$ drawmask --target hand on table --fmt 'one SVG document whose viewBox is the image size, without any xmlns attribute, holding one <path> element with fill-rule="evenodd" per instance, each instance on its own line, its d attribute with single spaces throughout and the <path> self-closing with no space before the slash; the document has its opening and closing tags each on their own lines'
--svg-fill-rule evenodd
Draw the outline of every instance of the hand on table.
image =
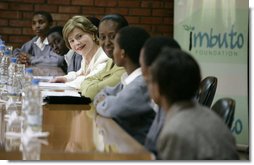
<svg viewBox="0 0 254 165">
<path fill-rule="evenodd" d="M 57 76 L 59 77 L 56 77 L 50 80 L 49 82 L 52 83 L 63 83 L 67 82 L 67 78 L 66 78 L 62 76 Z"/>
<path fill-rule="evenodd" d="M 99 95 L 94 102 L 94 106 L 96 107 L 98 103 L 99 103 L 105 99 L 105 95 Z"/>
</svg>

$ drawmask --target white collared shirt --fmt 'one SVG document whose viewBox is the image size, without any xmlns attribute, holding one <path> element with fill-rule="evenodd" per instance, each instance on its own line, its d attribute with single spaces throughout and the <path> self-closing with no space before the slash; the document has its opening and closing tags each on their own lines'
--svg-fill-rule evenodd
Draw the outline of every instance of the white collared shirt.
<svg viewBox="0 0 254 165">
<path fill-rule="evenodd" d="M 159 108 L 158 104 L 155 103 L 153 99 L 152 98 L 150 104 L 152 108 L 155 112 L 156 113 L 158 113 L 159 109 Z"/>
<path fill-rule="evenodd" d="M 137 68 L 137 69 L 133 71 L 130 75 L 127 75 L 126 71 L 122 76 L 121 79 L 121 83 L 125 86 L 129 84 L 136 78 L 142 74 L 141 69 L 142 68 Z"/>
<path fill-rule="evenodd" d="M 38 36 L 38 39 L 34 42 L 40 49 L 41 50 L 42 50 L 46 47 L 44 46 L 49 44 L 47 39 L 46 37 L 42 43 L 40 36 L 39 38 Z"/>
</svg>

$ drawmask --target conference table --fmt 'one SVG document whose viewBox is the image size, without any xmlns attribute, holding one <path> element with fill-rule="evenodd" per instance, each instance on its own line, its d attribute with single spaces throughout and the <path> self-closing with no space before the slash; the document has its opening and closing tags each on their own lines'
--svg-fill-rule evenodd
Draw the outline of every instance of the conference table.
<svg viewBox="0 0 254 165">
<path fill-rule="evenodd" d="M 91 104 L 43 104 L 43 110 L 42 131 L 50 134 L 48 136 L 39 138 L 40 143 L 39 160 L 152 160 L 154 159 L 153 155 L 126 132 L 112 119 L 103 117 L 97 114 L 93 105 Z M 7 139 L 4 135 L 5 124 L 4 120 L 5 108 L 5 103 L 0 103 L 0 126 L 1 130 L 0 157 L 1 160 L 22 160 L 23 158 L 21 150 L 20 139 Z M 65 74 L 58 71 L 52 71 L 49 73 L 57 73 L 53 76 Z M 36 75 L 40 76 L 45 75 L 47 71 L 43 72 L 40 68 L 40 73 Z"/>
</svg>

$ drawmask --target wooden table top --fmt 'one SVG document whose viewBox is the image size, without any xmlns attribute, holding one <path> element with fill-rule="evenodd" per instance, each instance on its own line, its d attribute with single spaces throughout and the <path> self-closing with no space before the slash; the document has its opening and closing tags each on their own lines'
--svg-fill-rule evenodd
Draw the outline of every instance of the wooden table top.
<svg viewBox="0 0 254 165">
<path fill-rule="evenodd" d="M 65 75 L 65 74 L 61 68 L 59 67 L 42 66 L 41 66 L 37 66 L 35 67 L 31 67 L 33 70 L 33 76 L 61 76 Z"/>
<path fill-rule="evenodd" d="M 40 160 L 151 160 L 152 158 L 151 153 L 149 152 L 134 139 L 130 136 L 112 119 L 102 117 L 96 114 L 93 106 L 87 105 L 60 105 L 48 104 L 43 106 L 43 130 L 50 133 L 48 137 L 44 139 L 48 143 L 47 145 L 43 144 L 41 146 Z M 4 145 L 1 145 L 0 150 L 0 159 L 15 160 L 22 160 L 22 152 L 19 151 L 19 147 L 15 147 L 10 151 L 6 151 Z"/>
<path fill-rule="evenodd" d="M 40 156 L 40 160 L 149 160 L 153 159 L 151 153 L 147 151 L 144 147 L 128 134 L 113 120 L 109 118 L 105 118 L 97 115 L 92 105 L 54 104 L 47 104 L 43 106 L 43 119 L 42 132 L 49 132 L 49 136 L 43 139 L 47 144 L 41 144 Z M 20 152 L 20 139 L 16 140 L 6 140 L 5 135 L 5 124 L 4 120 L 5 108 L 3 103 L 0 103 L 0 160 L 22 160 L 22 152 Z M 61 68 L 53 67 L 33 67 L 33 76 L 58 76 L 65 75 Z"/>
</svg>

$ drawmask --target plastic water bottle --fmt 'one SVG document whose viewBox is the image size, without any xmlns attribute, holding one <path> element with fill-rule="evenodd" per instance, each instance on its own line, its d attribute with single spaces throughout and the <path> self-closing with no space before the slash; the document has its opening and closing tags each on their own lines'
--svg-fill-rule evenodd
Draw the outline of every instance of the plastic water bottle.
<svg viewBox="0 0 254 165">
<path fill-rule="evenodd" d="M 4 57 L 5 45 L 4 46 L 3 42 L 0 38 L 0 73 L 1 73 L 2 67 L 1 63 L 2 59 L 3 55 Z M 1 74 L 0 75 L 0 81 L 1 81 Z M 0 87 L 2 87 L 1 85 Z M 0 82 L 0 83 L 1 83 L 1 82 Z"/>
<path fill-rule="evenodd" d="M 8 74 L 7 89 L 8 95 L 15 96 L 18 94 L 17 87 L 18 89 L 18 84 L 16 74 L 17 62 L 17 58 L 13 57 L 10 61 L 11 61 L 9 66 L 8 69 Z"/>
<path fill-rule="evenodd" d="M 4 55 L 5 47 L 5 42 L 0 39 L 0 61 Z"/>
<path fill-rule="evenodd" d="M 11 51 L 9 50 L 5 50 L 4 55 L 2 58 L 1 63 L 0 74 L 1 78 L 0 82 L 2 86 L 5 86 L 7 84 L 8 78 L 8 68 L 10 63 L 10 59 Z"/>
<path fill-rule="evenodd" d="M 30 104 L 28 96 L 27 96 L 30 89 L 31 89 L 33 77 L 32 72 L 33 72 L 32 68 L 26 68 L 25 71 L 24 79 L 23 79 L 22 96 L 22 101 L 21 99 L 22 104 L 21 117 L 22 115 L 23 119 L 26 119 L 27 110 L 29 109 Z M 27 123 L 26 120 L 22 121 L 21 132 L 24 132 L 25 131 L 27 127 Z"/>
<path fill-rule="evenodd" d="M 18 93 L 18 95 L 21 96 L 23 88 L 25 84 L 25 78 L 24 80 L 25 72 L 25 64 L 17 64 L 16 71 L 16 76 L 18 83 L 17 81 L 18 85 L 17 83 Z"/>
<path fill-rule="evenodd" d="M 23 84 L 24 82 L 23 88 L 27 88 L 26 87 L 31 85 L 32 84 L 33 74 L 33 69 L 31 68 L 26 68 L 25 71 L 24 80 Z"/>
<path fill-rule="evenodd" d="M 42 101 L 41 92 L 38 86 L 39 80 L 37 79 L 33 79 L 32 81 L 32 85 L 27 87 L 24 92 L 24 98 L 22 108 L 22 112 L 24 115 L 23 131 L 25 131 L 29 126 L 33 132 L 41 132 L 42 130 L 42 113 L 43 115 L 42 106 Z"/>
<path fill-rule="evenodd" d="M 21 130 L 20 121 L 18 117 L 20 115 L 20 111 L 18 109 L 17 102 L 19 98 L 18 91 L 18 83 L 19 85 L 16 75 L 16 58 L 11 58 L 11 63 L 8 68 L 8 75 L 9 75 L 7 83 L 7 88 L 8 100 L 5 105 L 6 109 L 6 114 L 10 115 L 9 116 L 6 127 L 6 131 L 20 133 Z M 10 140 L 7 140 L 5 144 L 5 148 L 6 150 L 10 150 L 14 147 L 18 147 L 14 144 L 11 143 L 14 141 Z"/>
<path fill-rule="evenodd" d="M 4 55 L 5 47 L 4 42 L 1 38 L 1 35 L 0 38 L 0 88 L 4 87 L 3 86 L 1 83 L 1 78 L 2 80 L 1 75 L 2 67 L 1 62 Z M 2 89 L 1 90 L 2 92 Z"/>
</svg>

